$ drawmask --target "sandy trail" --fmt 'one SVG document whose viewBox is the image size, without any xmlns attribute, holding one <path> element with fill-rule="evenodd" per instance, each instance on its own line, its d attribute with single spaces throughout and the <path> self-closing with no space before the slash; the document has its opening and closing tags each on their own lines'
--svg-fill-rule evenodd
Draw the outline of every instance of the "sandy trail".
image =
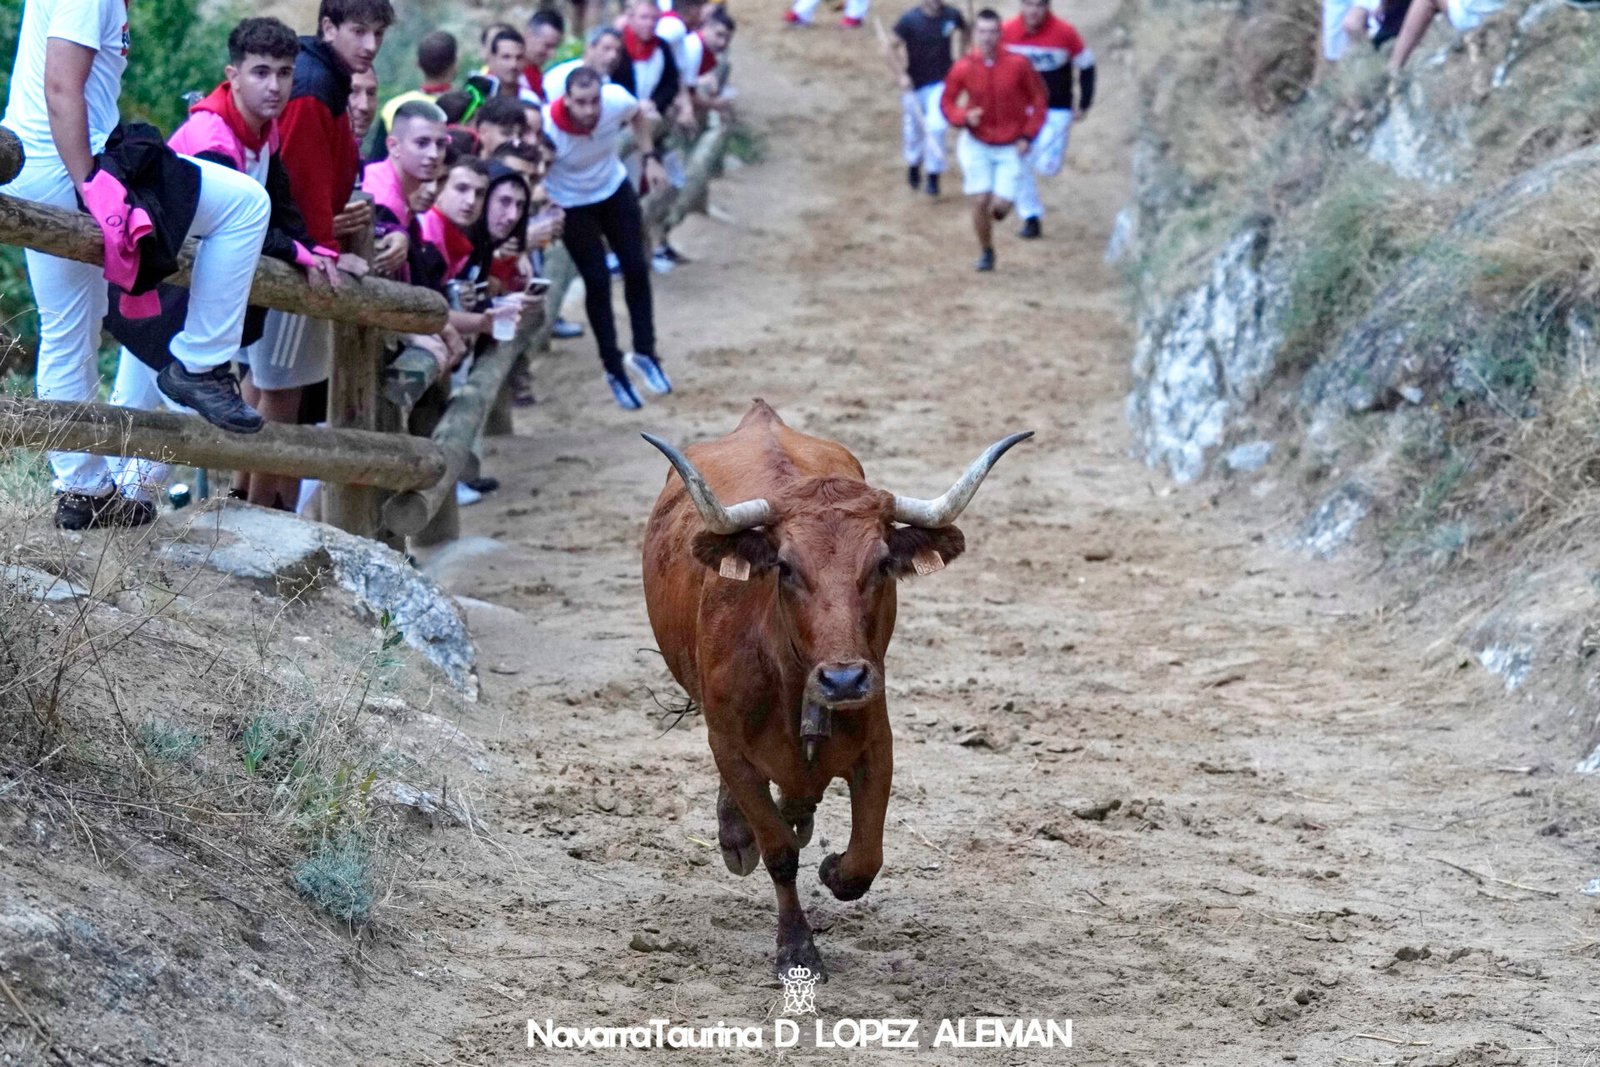
<svg viewBox="0 0 1600 1067">
<path fill-rule="evenodd" d="M 522 1045 L 529 1016 L 579 1024 L 760 1022 L 774 1014 L 772 891 L 764 870 L 743 881 L 726 872 L 714 847 L 716 778 L 698 721 L 670 729 L 649 695 L 678 695 L 653 653 L 640 590 L 638 543 L 666 466 L 636 431 L 687 441 L 729 430 L 752 396 L 765 396 L 794 426 L 847 443 L 879 486 L 931 496 L 992 439 L 1019 427 L 1039 434 L 1002 463 L 963 522 L 970 551 L 946 572 L 906 585 L 888 675 L 898 754 L 884 872 L 864 901 L 844 905 L 816 891 L 816 863 L 848 833 L 848 801 L 829 793 L 800 877 L 832 979 L 818 995 L 824 1017 L 1058 1016 L 1075 1020 L 1073 1053 L 923 1050 L 921 1063 L 1239 1064 L 1272 1062 L 1583 1063 L 1594 1051 L 1596 909 L 1577 892 L 1595 835 L 1540 832 L 1578 803 L 1558 777 L 1497 771 L 1543 758 L 1503 694 L 1436 640 L 1439 622 L 1389 609 L 1353 569 L 1305 563 L 1248 495 L 1173 490 L 1129 458 L 1121 409 L 1132 342 L 1122 288 L 1100 253 L 1126 189 L 1134 86 L 1110 43 L 1112 3 L 1096 0 L 1077 14 L 1102 54 L 1101 104 L 1074 136 L 1068 172 L 1047 186 L 1046 241 L 1023 243 L 1004 230 L 998 274 L 976 278 L 964 204 L 910 195 L 897 160 L 898 115 L 869 34 L 776 31 L 776 10 L 743 12 L 737 79 L 768 158 L 719 182 L 714 197 L 725 221 L 694 220 L 677 242 L 696 262 L 657 282 L 664 347 L 680 391 L 631 415 L 609 403 L 589 341 L 566 344 L 538 371 L 540 401 L 486 462 L 506 487 L 465 516 L 470 537 L 439 563 L 445 584 L 466 598 L 483 653 L 485 700 L 471 727 L 498 753 L 483 841 L 458 835 L 418 862 L 421 981 L 390 991 L 439 1014 L 393 1035 L 436 1063 L 545 1062 Z M 693 1062 L 749 1062 L 749 1054 L 699 1053 Z M 1440 858 L 1505 879 L 1481 885 Z"/>
</svg>

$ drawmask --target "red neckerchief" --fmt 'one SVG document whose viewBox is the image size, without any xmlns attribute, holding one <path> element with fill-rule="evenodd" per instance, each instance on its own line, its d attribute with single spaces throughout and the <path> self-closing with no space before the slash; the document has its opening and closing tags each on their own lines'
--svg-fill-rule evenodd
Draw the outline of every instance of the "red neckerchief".
<svg viewBox="0 0 1600 1067">
<path fill-rule="evenodd" d="M 709 47 L 700 33 L 696 30 L 694 36 L 700 39 L 702 52 L 699 68 L 697 76 L 703 76 L 715 70 L 718 64 L 718 57 Z"/>
<path fill-rule="evenodd" d="M 421 88 L 421 92 L 427 95 L 436 96 L 452 91 L 453 87 L 452 83 L 448 82 L 433 84 L 424 84 Z"/>
<path fill-rule="evenodd" d="M 444 238 L 444 245 L 440 250 L 444 255 L 453 277 L 462 269 L 474 250 L 472 240 L 452 221 L 441 213 L 437 207 L 431 207 L 429 213 L 434 219 L 438 230 Z"/>
<path fill-rule="evenodd" d="M 656 50 L 660 44 L 660 37 L 655 37 L 647 42 L 641 42 L 635 34 L 630 24 L 623 29 L 623 39 L 626 51 L 632 61 L 649 61 L 655 54 Z"/>
<path fill-rule="evenodd" d="M 588 136 L 594 133 L 592 129 L 586 130 L 577 125 L 568 112 L 566 97 L 562 96 L 549 108 L 549 113 L 555 125 L 564 132 L 576 136 Z"/>
<path fill-rule="evenodd" d="M 213 92 L 190 108 L 190 112 L 205 111 L 217 114 L 228 126 L 244 147 L 256 155 L 271 141 L 275 142 L 276 126 L 275 120 L 268 122 L 259 135 L 253 132 L 250 125 L 236 107 L 229 82 L 223 81 Z"/>
</svg>

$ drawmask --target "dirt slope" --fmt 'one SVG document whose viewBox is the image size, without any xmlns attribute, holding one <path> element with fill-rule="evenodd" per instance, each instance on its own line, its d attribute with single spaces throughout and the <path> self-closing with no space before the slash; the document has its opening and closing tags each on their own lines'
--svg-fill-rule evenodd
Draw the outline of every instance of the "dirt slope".
<svg viewBox="0 0 1600 1067">
<path fill-rule="evenodd" d="M 1529 736 L 1499 685 L 1434 641 L 1442 622 L 1383 601 L 1369 574 L 1303 560 L 1248 492 L 1175 491 L 1127 457 L 1121 406 L 1131 342 L 1120 286 L 1100 254 L 1125 190 L 1132 86 L 1112 44 L 1108 1 L 1074 11 L 1102 57 L 1101 104 L 1074 137 L 1068 172 L 1048 187 L 1047 241 L 1000 240 L 1000 272 L 978 279 L 960 198 L 932 203 L 905 190 L 897 157 L 898 117 L 869 33 L 776 31 L 776 9 L 743 11 L 737 78 L 769 157 L 717 185 L 721 221 L 695 220 L 677 242 L 696 262 L 657 283 L 676 395 L 628 415 L 609 404 L 588 341 L 564 345 L 539 371 L 540 402 L 487 460 L 506 487 L 466 515 L 469 538 L 435 565 L 468 605 L 488 669 L 476 730 L 498 755 L 483 838 L 447 837 L 420 865 L 417 982 L 396 975 L 386 997 L 447 1015 L 382 1013 L 376 1047 L 438 1063 L 546 1062 L 521 1044 L 529 1016 L 577 1024 L 761 1022 L 774 1012 L 772 891 L 764 873 L 737 880 L 713 850 L 716 780 L 701 726 L 690 718 L 671 730 L 650 697 L 676 698 L 645 623 L 636 549 L 666 465 L 636 435 L 643 428 L 683 441 L 726 431 L 757 394 L 801 428 L 846 442 L 880 486 L 933 495 L 990 440 L 1019 427 L 1039 435 L 1004 461 L 963 523 L 971 549 L 951 570 L 906 587 L 888 678 L 899 753 L 884 872 L 866 900 L 848 905 L 814 893 L 816 862 L 848 832 L 848 803 L 829 796 L 800 874 L 832 980 L 818 995 L 824 1017 L 1070 1016 L 1074 1053 L 924 1052 L 920 1062 L 1240 1065 L 1276 1061 L 1579 1064 L 1595 1053 L 1595 904 L 1576 890 L 1596 869 L 1596 792 Z M 749 1054 L 693 1053 L 695 1063 L 749 1062 Z M 1479 884 L 1443 859 L 1502 879 Z"/>
</svg>

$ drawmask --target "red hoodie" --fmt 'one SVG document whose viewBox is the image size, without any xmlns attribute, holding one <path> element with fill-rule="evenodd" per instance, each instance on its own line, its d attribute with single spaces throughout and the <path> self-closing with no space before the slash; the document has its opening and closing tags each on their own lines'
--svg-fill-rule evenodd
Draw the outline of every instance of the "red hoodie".
<svg viewBox="0 0 1600 1067">
<path fill-rule="evenodd" d="M 948 122 L 965 130 L 968 108 L 981 108 L 980 121 L 968 131 L 980 142 L 997 146 L 1011 144 L 1024 137 L 1031 140 L 1037 136 L 1046 119 L 1048 96 L 1045 85 L 1027 59 L 1005 50 L 1000 51 L 992 64 L 986 63 L 981 54 L 975 50 L 957 61 L 946 76 L 941 108 Z M 965 104 L 957 104 L 963 92 L 967 95 Z"/>
</svg>

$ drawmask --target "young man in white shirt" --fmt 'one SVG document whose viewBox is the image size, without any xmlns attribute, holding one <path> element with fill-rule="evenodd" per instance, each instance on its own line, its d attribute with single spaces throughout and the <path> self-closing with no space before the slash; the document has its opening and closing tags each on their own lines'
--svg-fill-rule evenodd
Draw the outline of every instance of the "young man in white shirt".
<svg viewBox="0 0 1600 1067">
<path fill-rule="evenodd" d="M 650 275 L 641 208 L 618 152 L 621 131 L 630 125 L 644 164 L 645 188 L 667 182 L 666 174 L 654 149 L 651 124 L 635 98 L 619 86 L 603 83 L 599 72 L 584 66 L 572 71 L 565 83 L 565 94 L 546 111 L 544 129 L 555 150 L 543 183 L 552 201 L 564 210 L 563 241 L 585 283 L 586 309 L 613 397 L 625 410 L 637 410 L 644 404 L 628 378 L 626 365 L 639 372 L 649 390 L 661 396 L 673 389 L 656 356 Z M 620 261 L 634 349 L 625 359 L 617 343 L 610 279 L 604 255 L 608 244 Z"/>
<path fill-rule="evenodd" d="M 130 46 L 125 0 L 26 0 L 3 124 L 19 135 L 28 161 L 7 193 L 69 210 L 78 208 L 80 194 L 119 119 L 118 100 Z M 199 238 L 187 317 L 171 348 L 175 361 L 158 376 L 162 393 L 225 429 L 246 434 L 261 429 L 262 418 L 242 400 L 230 364 L 239 346 L 247 300 L 271 210 L 267 192 L 249 176 L 199 160 L 199 194 L 188 236 Z M 36 392 L 43 399 L 70 402 L 96 401 L 99 382 L 95 355 L 109 294 L 101 267 L 69 261 L 30 250 L 25 255 L 41 319 Z M 51 453 L 57 491 L 56 525 L 68 529 L 141 524 L 155 517 L 150 502 L 128 500 L 115 490 L 116 459 L 80 453 Z"/>
</svg>

